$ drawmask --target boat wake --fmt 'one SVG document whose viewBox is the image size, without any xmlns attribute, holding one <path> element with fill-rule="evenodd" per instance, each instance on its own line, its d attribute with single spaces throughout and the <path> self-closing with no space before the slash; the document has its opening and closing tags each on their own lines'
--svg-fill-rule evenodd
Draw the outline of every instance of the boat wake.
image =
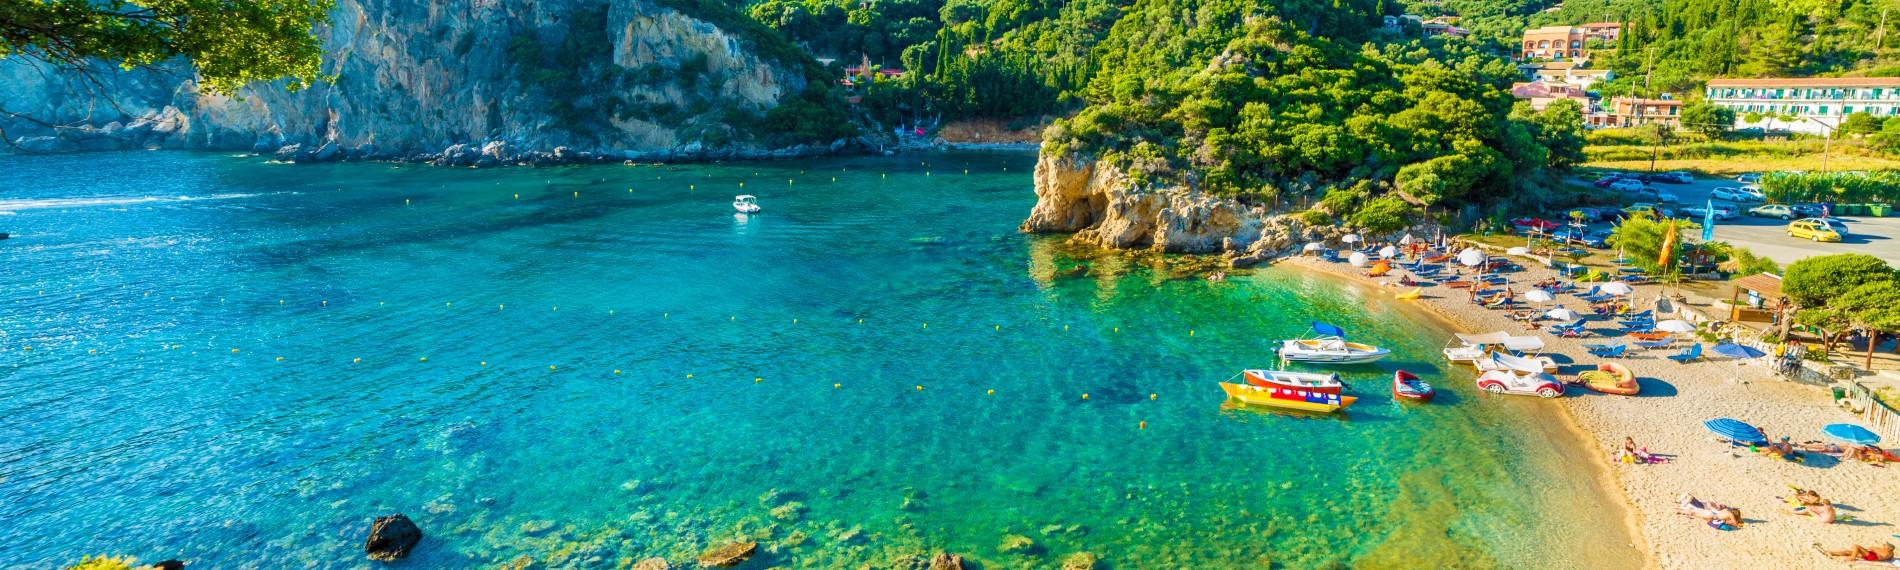
<svg viewBox="0 0 1900 570">
<path fill-rule="evenodd" d="M 24 210 L 91 207 L 162 203 L 172 203 L 250 198 L 262 195 L 253 193 L 229 193 L 201 196 L 177 196 L 173 197 L 155 196 L 130 196 L 108 197 L 0 200 L 0 211 L 9 214 Z"/>
</svg>

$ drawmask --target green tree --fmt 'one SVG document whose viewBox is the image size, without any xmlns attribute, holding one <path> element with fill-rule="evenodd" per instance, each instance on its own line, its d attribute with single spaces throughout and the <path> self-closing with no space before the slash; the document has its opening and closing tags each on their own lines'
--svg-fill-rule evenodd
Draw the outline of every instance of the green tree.
<svg viewBox="0 0 1900 570">
<path fill-rule="evenodd" d="M 1783 278 L 1782 289 L 1795 312 L 1795 320 L 1824 329 L 1838 331 L 1852 318 L 1838 306 L 1830 306 L 1830 302 L 1863 285 L 1874 283 L 1892 282 L 1897 278 L 1895 270 L 1880 258 L 1863 254 L 1835 254 L 1805 258 L 1789 265 Z M 1786 336 L 1787 328 L 1785 320 L 1782 335 Z"/>
<path fill-rule="evenodd" d="M 1685 127 L 1713 139 L 1719 139 L 1731 131 L 1736 121 L 1736 113 L 1733 109 L 1717 106 L 1706 101 L 1699 101 L 1685 105 L 1679 118 Z"/>
<path fill-rule="evenodd" d="M 1835 131 L 1836 135 L 1840 137 L 1849 137 L 1859 135 L 1870 135 L 1880 131 L 1884 123 L 1879 117 L 1867 112 L 1856 112 L 1846 116 Z"/>
<path fill-rule="evenodd" d="M 89 60 L 100 59 L 128 67 L 147 66 L 181 56 L 193 62 L 205 88 L 229 94 L 252 82 L 288 78 L 287 89 L 303 88 L 320 78 L 321 50 L 312 27 L 326 20 L 331 0 L 0 0 L 0 58 L 21 54 L 67 68 L 83 70 Z"/>
<path fill-rule="evenodd" d="M 1869 338 L 1867 356 L 1864 366 L 1871 366 L 1872 351 L 1879 345 L 1882 335 L 1900 334 L 1900 281 L 1877 281 L 1856 287 L 1829 303 L 1844 313 L 1852 326 L 1866 333 Z"/>
</svg>

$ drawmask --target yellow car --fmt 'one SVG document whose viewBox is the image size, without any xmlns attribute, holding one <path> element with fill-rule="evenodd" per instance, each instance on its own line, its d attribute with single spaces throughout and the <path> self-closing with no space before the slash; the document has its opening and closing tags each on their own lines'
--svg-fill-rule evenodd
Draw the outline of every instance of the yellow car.
<svg viewBox="0 0 1900 570">
<path fill-rule="evenodd" d="M 1813 220 L 1799 220 L 1787 225 L 1788 236 L 1798 239 L 1809 239 L 1816 242 L 1838 242 L 1842 239 L 1840 234 L 1825 223 Z"/>
</svg>

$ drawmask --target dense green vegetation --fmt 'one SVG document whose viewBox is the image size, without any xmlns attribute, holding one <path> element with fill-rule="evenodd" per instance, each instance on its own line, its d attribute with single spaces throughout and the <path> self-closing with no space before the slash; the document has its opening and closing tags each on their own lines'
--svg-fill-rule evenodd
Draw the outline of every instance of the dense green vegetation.
<svg viewBox="0 0 1900 570">
<path fill-rule="evenodd" d="M 33 57 L 72 69 L 83 69 L 90 59 L 98 59 L 130 67 L 154 64 L 181 56 L 193 62 L 207 90 L 230 93 L 251 82 L 289 78 L 288 88 L 297 89 L 320 79 L 321 52 L 313 27 L 327 20 L 330 0 L 253 0 L 235 3 L 217 0 L 11 0 L 0 2 L 0 58 L 16 55 Z"/>
<path fill-rule="evenodd" d="M 1857 330 L 1886 333 L 1900 333 L 1900 275 L 1882 259 L 1862 254 L 1837 254 L 1806 258 L 1790 264 L 1783 281 L 1783 291 L 1795 307 L 1795 322 L 1817 329 L 1824 340 L 1824 349 L 1829 352 L 1848 333 Z"/>
<path fill-rule="evenodd" d="M 1827 173 L 1809 173 L 1777 172 L 1763 176 L 1762 189 L 1768 199 L 1777 203 L 1820 202 L 1845 203 L 1900 203 L 1900 172 L 1848 173 L 1835 172 Z"/>
</svg>

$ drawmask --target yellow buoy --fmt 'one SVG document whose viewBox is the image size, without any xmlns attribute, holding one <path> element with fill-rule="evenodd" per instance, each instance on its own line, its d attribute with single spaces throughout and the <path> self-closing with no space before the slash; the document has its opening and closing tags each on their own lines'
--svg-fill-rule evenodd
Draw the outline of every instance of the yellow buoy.
<svg viewBox="0 0 1900 570">
<path fill-rule="evenodd" d="M 427 362 L 427 357 L 419 357 L 419 362 Z"/>
<path fill-rule="evenodd" d="M 578 198 L 579 193 L 578 191 L 574 191 L 573 193 L 573 197 Z"/>
<path fill-rule="evenodd" d="M 1138 425 L 1138 429 L 1145 429 L 1146 423 L 1145 421 L 1140 421 Z"/>
<path fill-rule="evenodd" d="M 1082 400 L 1086 400 L 1090 397 L 1088 393 L 1083 393 L 1081 397 Z"/>
<path fill-rule="evenodd" d="M 284 305 L 286 302 L 285 300 L 280 298 L 280 305 Z"/>
<path fill-rule="evenodd" d="M 670 318 L 670 312 L 663 312 L 663 319 Z"/>
<path fill-rule="evenodd" d="M 1113 332 L 1118 333 L 1119 331 L 1119 327 L 1114 327 Z"/>
<path fill-rule="evenodd" d="M 231 353 L 238 353 L 241 351 L 237 348 L 232 348 L 231 351 Z"/>
<path fill-rule="evenodd" d="M 485 361 L 481 361 L 479 365 L 485 367 L 489 364 Z"/>
<path fill-rule="evenodd" d="M 280 356 L 275 358 L 275 360 L 280 362 L 284 360 L 284 357 Z"/>
<path fill-rule="evenodd" d="M 89 349 L 88 352 L 90 354 L 96 354 L 98 350 L 94 349 Z M 278 360 L 282 360 L 282 357 L 279 357 Z"/>
<path fill-rule="evenodd" d="M 1069 325 L 1064 324 L 1063 329 L 1064 331 L 1068 331 L 1069 329 Z"/>
<path fill-rule="evenodd" d="M 994 389 L 988 389 L 986 395 L 994 395 L 995 391 Z"/>
<path fill-rule="evenodd" d="M 689 184 L 689 190 L 694 190 L 696 189 L 696 185 L 694 184 Z"/>
<path fill-rule="evenodd" d="M 1190 332 L 1190 336 L 1194 336 L 1195 335 L 1195 331 L 1191 329 Z"/>
<path fill-rule="evenodd" d="M 927 321 L 926 323 L 923 323 L 922 327 L 923 329 L 927 329 L 928 325 Z"/>
<path fill-rule="evenodd" d="M 520 195 L 517 193 L 515 194 L 514 195 L 514 199 L 518 200 L 520 199 Z"/>
<path fill-rule="evenodd" d="M 994 329 L 997 331 L 1000 331 L 1000 324 L 998 325 L 994 325 Z"/>
<path fill-rule="evenodd" d="M 558 306 L 552 306 L 551 309 L 551 311 L 558 311 Z"/>
<path fill-rule="evenodd" d="M 616 375 L 620 375 L 621 374 L 621 370 L 617 369 L 612 372 Z"/>
<path fill-rule="evenodd" d="M 407 205 L 411 203 L 411 200 L 409 199 L 405 199 L 405 204 Z"/>
<path fill-rule="evenodd" d="M 552 371 L 556 370 L 556 366 L 554 365 L 549 365 L 548 368 L 551 372 Z"/>
<path fill-rule="evenodd" d="M 498 310 L 505 310 L 505 304 L 498 304 Z"/>
<path fill-rule="evenodd" d="M 694 375 L 690 373 L 686 375 L 686 378 L 691 379 L 695 376 Z"/>
<path fill-rule="evenodd" d="M 919 385 L 918 385 L 915 387 L 917 391 L 921 391 L 923 390 L 923 386 Z"/>
<path fill-rule="evenodd" d="M 736 316 L 730 316 L 729 319 L 729 321 L 736 321 Z"/>
<path fill-rule="evenodd" d="M 864 319 L 861 318 L 857 320 L 858 324 L 862 324 L 864 320 Z"/>
<path fill-rule="evenodd" d="M 739 187 L 742 188 L 743 188 L 745 184 L 742 180 L 740 183 L 739 181 Z"/>
<path fill-rule="evenodd" d="M 799 321 L 799 319 L 795 318 L 793 320 L 793 324 L 797 324 Z"/>
<path fill-rule="evenodd" d="M 361 362 L 361 358 L 359 357 L 353 359 L 353 363 L 359 363 Z"/>
<path fill-rule="evenodd" d="M 1154 393 L 1151 393 L 1150 396 L 1151 401 L 1157 399 L 1158 395 Z"/>
<path fill-rule="evenodd" d="M 323 306 L 327 306 L 327 300 L 325 300 L 321 302 L 322 307 Z"/>
<path fill-rule="evenodd" d="M 609 312 L 610 316 L 615 315 L 616 313 L 616 311 L 612 309 L 610 309 Z"/>
<path fill-rule="evenodd" d="M 836 389 L 841 388 L 841 384 L 839 383 L 834 383 L 833 387 Z"/>
<path fill-rule="evenodd" d="M 761 383 L 762 381 L 762 377 L 755 377 L 755 383 Z"/>
</svg>

